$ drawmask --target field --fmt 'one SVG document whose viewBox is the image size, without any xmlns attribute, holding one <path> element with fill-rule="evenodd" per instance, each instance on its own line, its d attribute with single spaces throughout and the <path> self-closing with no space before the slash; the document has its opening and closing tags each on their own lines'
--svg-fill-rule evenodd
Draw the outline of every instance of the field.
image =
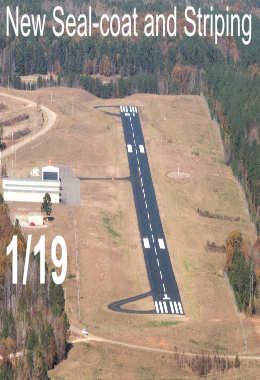
<svg viewBox="0 0 260 380">
<path fill-rule="evenodd" d="M 260 354 L 259 320 L 246 318 L 237 312 L 232 293 L 223 274 L 225 254 L 209 252 L 204 249 L 208 240 L 222 246 L 229 232 L 239 229 L 252 244 L 256 238 L 254 227 L 250 221 L 242 191 L 233 176 L 230 168 L 225 165 L 221 142 L 217 125 L 210 119 L 207 106 L 203 98 L 196 96 L 173 96 L 135 95 L 123 100 L 104 100 L 98 99 L 81 90 L 58 88 L 40 90 L 30 93 L 12 91 L 19 96 L 27 96 L 56 112 L 58 117 L 55 127 L 43 137 L 17 152 L 15 175 L 28 175 L 32 167 L 43 166 L 51 160 L 52 164 L 72 165 L 75 175 L 82 177 L 125 177 L 129 175 L 127 158 L 120 118 L 103 113 L 120 111 L 114 108 L 100 109 L 93 106 L 132 104 L 138 105 L 158 202 L 167 242 L 185 311 L 185 317 L 128 315 L 109 311 L 106 306 L 113 301 L 147 292 L 149 288 L 139 235 L 131 187 L 129 182 L 96 180 L 81 182 L 82 207 L 75 208 L 59 205 L 54 207 L 54 219 L 45 230 L 24 230 L 32 234 L 35 242 L 44 232 L 49 246 L 53 237 L 58 234 L 63 235 L 68 245 L 69 258 L 68 275 L 64 284 L 67 313 L 73 326 L 79 328 L 87 327 L 91 335 L 126 343 L 173 351 L 175 346 L 187 352 L 208 352 L 217 351 L 223 354 Z M 53 380 L 71 379 L 72 370 L 74 380 L 104 378 L 145 379 L 174 378 L 193 375 L 186 369 L 177 369 L 172 355 L 133 349 L 91 341 L 87 343 L 75 343 L 68 355 L 68 359 L 51 371 L 50 376 Z M 241 219 L 237 222 L 205 218 L 198 215 L 197 208 L 208 212 Z M 11 212 L 25 212 L 39 209 L 39 205 L 19 204 L 9 204 Z M 252 363 L 250 368 L 244 365 L 240 374 L 253 379 L 258 367 Z M 153 307 L 151 299 L 146 299 L 130 306 L 135 308 L 146 309 Z"/>
</svg>

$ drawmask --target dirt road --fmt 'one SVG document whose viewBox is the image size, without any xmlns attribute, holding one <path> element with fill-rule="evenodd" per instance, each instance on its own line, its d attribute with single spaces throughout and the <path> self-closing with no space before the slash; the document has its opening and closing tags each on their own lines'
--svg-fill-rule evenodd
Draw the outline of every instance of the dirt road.
<svg viewBox="0 0 260 380">
<path fill-rule="evenodd" d="M 43 112 L 47 118 L 47 121 L 42 129 L 38 132 L 34 134 L 15 144 L 15 147 L 16 151 L 21 148 L 25 146 L 27 144 L 37 139 L 41 136 L 48 132 L 54 125 L 56 121 L 57 117 L 56 113 L 55 113 L 46 107 L 42 105 L 41 104 L 40 108 Z M 24 98 L 19 97 L 1 92 L 0 91 L 0 96 L 2 96 L 23 102 L 23 103 L 27 103 L 28 105 L 36 107 L 37 105 L 34 101 Z M 3 159 L 7 157 L 11 154 L 13 153 L 13 147 L 11 146 L 5 150 L 1 153 L 1 159 Z"/>
<path fill-rule="evenodd" d="M 120 341 L 111 340 L 100 337 L 90 334 L 87 336 L 83 336 L 80 329 L 71 326 L 71 331 L 82 336 L 71 341 L 72 345 L 73 344 L 85 342 L 100 342 L 114 345 L 118 345 L 126 347 L 131 349 L 162 353 L 172 355 L 176 354 L 176 351 L 150 347 L 146 346 L 142 346 L 128 343 Z M 239 356 L 239 360 L 256 361 L 260 361 L 260 356 L 248 355 L 249 356 L 243 355 Z M 192 353 L 190 352 L 181 352 L 183 355 L 192 357 L 199 356 L 203 354 Z M 236 355 L 223 355 L 223 357 L 233 360 L 236 358 Z M 215 356 L 215 353 L 209 353 L 209 355 Z M 219 356 L 222 357 L 221 353 Z"/>
</svg>

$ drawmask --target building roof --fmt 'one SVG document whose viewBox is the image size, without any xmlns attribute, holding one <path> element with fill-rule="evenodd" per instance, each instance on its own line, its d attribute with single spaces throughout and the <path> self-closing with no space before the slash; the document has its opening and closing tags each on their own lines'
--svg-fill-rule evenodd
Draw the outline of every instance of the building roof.
<svg viewBox="0 0 260 380">
<path fill-rule="evenodd" d="M 59 172 L 57 171 L 59 171 L 59 167 L 51 166 L 44 166 L 46 167 L 42 167 L 42 171 Z"/>
</svg>

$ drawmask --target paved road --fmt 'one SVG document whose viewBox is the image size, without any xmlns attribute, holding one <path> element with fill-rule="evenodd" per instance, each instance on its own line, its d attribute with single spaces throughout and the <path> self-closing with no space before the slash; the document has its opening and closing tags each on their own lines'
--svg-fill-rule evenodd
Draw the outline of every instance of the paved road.
<svg viewBox="0 0 260 380">
<path fill-rule="evenodd" d="M 150 290 L 149 292 L 139 295 L 125 299 L 118 301 L 111 303 L 113 304 L 108 305 L 108 307 L 110 310 L 120 312 L 134 314 L 154 314 L 155 312 L 155 310 L 136 310 L 127 308 L 123 308 L 123 306 L 132 302 L 135 302 L 139 300 L 143 299 L 152 295 L 152 293 Z"/>
<path fill-rule="evenodd" d="M 161 314 L 172 314 L 183 315 L 184 311 L 176 281 L 173 271 L 160 216 L 153 184 L 140 121 L 137 107 L 127 106 L 120 106 L 120 112 L 123 126 L 131 178 L 136 210 L 146 266 L 155 306 L 156 313 Z"/>
</svg>

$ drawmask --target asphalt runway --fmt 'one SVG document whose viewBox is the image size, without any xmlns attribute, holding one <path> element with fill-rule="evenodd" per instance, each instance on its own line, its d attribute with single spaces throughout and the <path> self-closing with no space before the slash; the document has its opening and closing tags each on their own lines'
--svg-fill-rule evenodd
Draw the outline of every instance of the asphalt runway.
<svg viewBox="0 0 260 380">
<path fill-rule="evenodd" d="M 157 202 L 151 175 L 141 124 L 137 106 L 120 106 L 120 113 L 122 121 L 129 164 L 131 181 L 132 185 L 137 216 L 144 257 L 155 308 L 156 314 L 167 314 L 184 315 L 184 311 L 172 266 L 163 229 L 161 221 Z"/>
</svg>

